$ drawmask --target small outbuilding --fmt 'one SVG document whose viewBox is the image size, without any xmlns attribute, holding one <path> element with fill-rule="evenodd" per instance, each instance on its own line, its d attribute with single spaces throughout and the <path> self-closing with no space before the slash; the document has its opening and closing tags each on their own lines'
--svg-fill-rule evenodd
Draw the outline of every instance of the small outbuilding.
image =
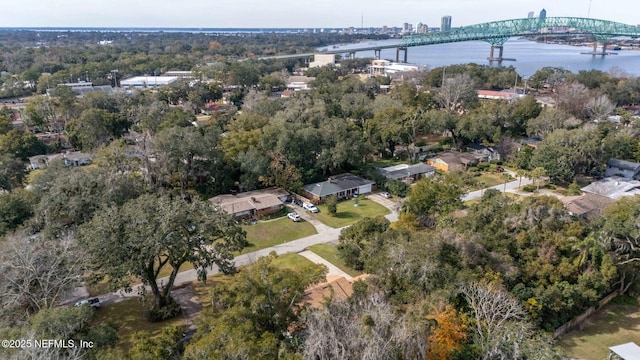
<svg viewBox="0 0 640 360">
<path fill-rule="evenodd" d="M 610 347 L 609 348 L 611 352 L 607 359 L 611 360 L 640 360 L 640 346 L 632 342 L 627 343 Z"/>
</svg>

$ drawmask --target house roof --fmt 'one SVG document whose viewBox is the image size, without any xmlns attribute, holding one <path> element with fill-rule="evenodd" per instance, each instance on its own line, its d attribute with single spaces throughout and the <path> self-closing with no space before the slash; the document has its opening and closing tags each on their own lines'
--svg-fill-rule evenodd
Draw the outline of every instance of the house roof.
<svg viewBox="0 0 640 360">
<path fill-rule="evenodd" d="M 219 195 L 209 199 L 213 204 L 217 205 L 229 214 L 234 214 L 254 209 L 259 210 L 266 209 L 283 204 L 279 197 L 288 196 L 289 193 L 279 188 L 272 188 L 270 189 L 259 190 L 241 193 L 235 195 L 229 194 Z"/>
<path fill-rule="evenodd" d="M 466 145 L 466 148 L 478 151 L 488 149 L 488 147 L 484 145 L 480 144 L 472 143 Z"/>
<path fill-rule="evenodd" d="M 331 177 L 326 181 L 306 185 L 302 186 L 304 190 L 316 196 L 321 197 L 332 195 L 340 192 L 357 188 L 365 185 L 374 184 L 376 182 L 348 173 Z"/>
<path fill-rule="evenodd" d="M 396 180 L 419 174 L 425 174 L 435 172 L 436 170 L 434 167 L 423 163 L 413 164 L 415 165 L 402 164 L 378 169 L 380 173 L 388 179 Z"/>
<path fill-rule="evenodd" d="M 612 158 L 607 161 L 607 166 L 611 167 L 615 167 L 621 169 L 627 170 L 636 171 L 640 169 L 640 163 L 637 163 L 624 160 L 614 159 L 616 158 Z"/>
<path fill-rule="evenodd" d="M 610 347 L 609 348 L 611 351 L 623 359 L 628 360 L 640 359 L 640 346 L 632 342 L 627 343 Z"/>
<path fill-rule="evenodd" d="M 454 152 L 441 152 L 435 157 L 448 164 L 461 164 L 476 163 L 476 157 L 471 154 L 462 153 Z"/>
<path fill-rule="evenodd" d="M 32 165 L 36 163 L 41 164 L 46 164 L 53 160 L 58 159 L 68 160 L 72 161 L 79 160 L 91 160 L 93 155 L 77 151 L 69 151 L 65 153 L 52 154 L 48 155 L 38 155 L 30 157 L 29 160 Z"/>
<path fill-rule="evenodd" d="M 353 283 L 356 281 L 363 280 L 371 276 L 366 273 L 355 278 L 348 280 L 341 276 L 337 277 L 327 277 L 327 282 L 321 283 L 307 288 L 304 295 L 303 302 L 313 307 L 320 307 L 324 303 L 326 298 L 331 298 L 338 301 L 343 301 L 353 295 Z"/>
<path fill-rule="evenodd" d="M 589 193 L 604 196 L 608 198 L 616 200 L 626 196 L 640 195 L 640 181 L 636 180 L 632 180 L 614 176 L 594 182 L 587 186 L 582 188 L 581 190 Z"/>
<path fill-rule="evenodd" d="M 595 211 L 599 211 L 602 210 L 615 201 L 605 196 L 589 193 L 584 193 L 583 195 L 567 197 L 562 200 L 565 206 L 574 216 L 583 216 Z"/>
</svg>

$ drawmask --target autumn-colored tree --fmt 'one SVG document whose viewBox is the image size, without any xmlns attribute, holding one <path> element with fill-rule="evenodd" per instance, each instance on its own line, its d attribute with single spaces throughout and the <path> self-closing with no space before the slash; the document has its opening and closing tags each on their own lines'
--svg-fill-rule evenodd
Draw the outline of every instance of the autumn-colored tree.
<svg viewBox="0 0 640 360">
<path fill-rule="evenodd" d="M 454 351 L 460 349 L 461 345 L 467 341 L 467 328 L 463 315 L 459 314 L 456 309 L 449 305 L 441 306 L 436 310 L 434 314 L 428 317 L 428 318 L 436 323 L 428 339 L 429 344 L 427 357 L 428 359 L 443 360 L 450 358 L 450 354 Z"/>
</svg>

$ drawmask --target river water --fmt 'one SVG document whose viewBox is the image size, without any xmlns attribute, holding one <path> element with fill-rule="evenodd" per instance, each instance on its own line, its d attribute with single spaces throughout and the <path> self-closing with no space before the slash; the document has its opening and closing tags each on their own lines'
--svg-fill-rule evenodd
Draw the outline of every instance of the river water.
<svg viewBox="0 0 640 360">
<path fill-rule="evenodd" d="M 581 70 L 589 70 L 594 69 L 608 72 L 615 67 L 630 75 L 640 76 L 640 51 L 634 50 L 607 50 L 613 54 L 602 56 L 585 55 L 581 53 L 592 51 L 592 47 L 584 47 L 554 44 L 545 44 L 523 39 L 510 39 L 504 45 L 503 58 L 515 58 L 515 61 L 491 62 L 487 60 L 490 50 L 490 44 L 482 41 L 475 41 L 412 47 L 408 47 L 408 62 L 414 64 L 425 65 L 432 68 L 457 64 L 473 63 L 496 66 L 514 66 L 521 76 L 530 76 L 543 66 L 562 67 L 575 73 Z M 346 50 L 361 47 L 368 47 L 387 44 L 396 44 L 400 40 L 384 40 L 374 42 L 332 46 L 327 48 L 333 50 L 342 49 Z M 381 52 L 381 58 L 395 61 L 396 49 L 386 49 Z M 374 57 L 373 51 L 355 53 L 357 57 Z"/>
</svg>

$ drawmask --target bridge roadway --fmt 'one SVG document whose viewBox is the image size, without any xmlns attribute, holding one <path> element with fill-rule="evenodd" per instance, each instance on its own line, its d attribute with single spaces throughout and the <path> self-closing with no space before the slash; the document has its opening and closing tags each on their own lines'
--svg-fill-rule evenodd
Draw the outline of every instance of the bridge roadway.
<svg viewBox="0 0 640 360">
<path fill-rule="evenodd" d="M 279 55 L 259 57 L 254 59 L 261 60 L 277 59 L 300 58 L 311 57 L 318 54 L 350 54 L 358 52 L 371 51 L 381 51 L 382 49 L 405 48 L 401 43 L 397 43 L 393 44 L 371 46 L 347 48 L 329 49 L 323 50 L 318 52 L 310 53 L 289 54 L 285 55 Z"/>
<path fill-rule="evenodd" d="M 408 47 L 480 40 L 488 42 L 491 46 L 489 61 L 502 61 L 503 45 L 510 37 L 523 36 L 590 34 L 594 39 L 593 55 L 606 55 L 606 43 L 609 38 L 620 36 L 625 36 L 635 38 L 640 38 L 640 27 L 616 22 L 588 18 L 568 17 L 549 17 L 547 18 L 528 18 L 497 21 L 456 28 L 449 31 L 412 35 L 404 37 L 399 43 L 338 49 L 326 49 L 319 53 L 328 54 L 347 54 L 351 57 L 355 57 L 355 52 L 374 51 L 374 57 L 379 60 L 381 49 L 396 48 L 396 61 L 400 62 L 400 53 L 404 52 L 403 60 L 407 63 L 407 51 Z M 262 60 L 271 59 L 299 58 L 310 57 L 317 53 L 307 53 L 303 54 L 279 55 L 257 58 Z M 597 52 L 598 43 L 602 43 L 602 52 Z"/>
</svg>

